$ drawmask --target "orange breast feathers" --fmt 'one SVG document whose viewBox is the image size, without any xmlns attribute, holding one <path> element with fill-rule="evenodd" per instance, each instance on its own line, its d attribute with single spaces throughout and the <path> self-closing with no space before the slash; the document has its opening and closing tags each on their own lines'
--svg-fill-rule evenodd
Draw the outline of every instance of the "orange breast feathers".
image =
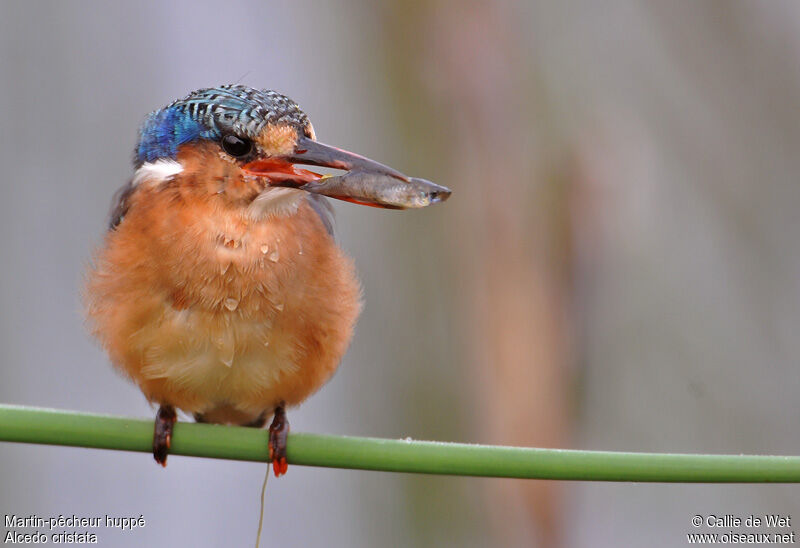
<svg viewBox="0 0 800 548">
<path fill-rule="evenodd" d="M 350 341 L 360 306 L 360 290 L 351 260 L 343 254 L 303 195 L 295 212 L 254 219 L 242 207 L 231 204 L 220 194 L 192 195 L 177 185 L 159 189 L 142 185 L 129 199 L 129 210 L 116 230 L 109 232 L 90 269 L 85 294 L 89 323 L 116 366 L 138 384 L 150 402 L 171 405 L 190 413 L 205 413 L 216 422 L 248 422 L 283 401 L 288 405 L 297 404 L 321 387 L 334 373 Z"/>
</svg>

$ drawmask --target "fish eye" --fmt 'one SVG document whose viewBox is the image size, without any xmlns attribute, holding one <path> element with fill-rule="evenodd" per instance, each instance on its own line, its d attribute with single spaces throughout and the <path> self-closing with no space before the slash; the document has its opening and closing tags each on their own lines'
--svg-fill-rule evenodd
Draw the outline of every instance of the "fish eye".
<svg viewBox="0 0 800 548">
<path fill-rule="evenodd" d="M 252 151 L 253 143 L 248 139 L 244 139 L 232 134 L 226 134 L 221 140 L 221 144 L 224 151 L 231 156 L 238 158 L 246 156 Z"/>
</svg>

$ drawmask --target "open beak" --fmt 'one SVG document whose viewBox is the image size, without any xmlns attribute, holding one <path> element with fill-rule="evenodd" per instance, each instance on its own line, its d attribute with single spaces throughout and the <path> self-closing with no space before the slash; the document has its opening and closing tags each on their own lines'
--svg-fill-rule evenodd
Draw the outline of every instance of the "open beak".
<svg viewBox="0 0 800 548">
<path fill-rule="evenodd" d="M 451 192 L 448 188 L 420 179 L 409 177 L 389 167 L 364 157 L 338 148 L 320 143 L 303 136 L 299 138 L 292 153 L 285 156 L 257 159 L 243 166 L 243 170 L 247 175 L 264 179 L 268 185 L 295 188 L 359 204 L 392 209 L 418 208 L 446 200 Z M 343 175 L 326 176 L 295 166 L 302 164 L 321 166 L 347 171 Z"/>
</svg>

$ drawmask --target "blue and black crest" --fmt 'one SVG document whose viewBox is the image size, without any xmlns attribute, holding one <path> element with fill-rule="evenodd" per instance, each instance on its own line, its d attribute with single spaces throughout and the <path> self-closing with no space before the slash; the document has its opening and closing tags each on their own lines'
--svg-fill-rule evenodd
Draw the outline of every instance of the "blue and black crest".
<svg viewBox="0 0 800 548">
<path fill-rule="evenodd" d="M 254 139 L 267 124 L 277 124 L 292 125 L 302 132 L 309 126 L 308 118 L 296 103 L 289 98 L 272 90 L 259 90 L 240 85 L 226 85 L 218 87 L 197 90 L 161 109 L 149 114 L 142 126 L 135 156 L 136 166 L 162 158 L 175 158 L 180 145 L 199 139 L 218 140 L 224 135 L 231 133 L 244 138 Z"/>
</svg>

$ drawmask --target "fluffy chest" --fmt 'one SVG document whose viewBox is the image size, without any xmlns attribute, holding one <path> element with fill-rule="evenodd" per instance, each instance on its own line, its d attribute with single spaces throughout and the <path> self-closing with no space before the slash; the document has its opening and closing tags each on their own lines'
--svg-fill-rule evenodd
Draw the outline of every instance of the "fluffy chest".
<svg viewBox="0 0 800 548">
<path fill-rule="evenodd" d="M 169 402 L 186 410 L 200 412 L 228 401 L 253 411 L 266 409 L 276 401 L 299 402 L 323 383 L 335 369 L 349 341 L 360 306 L 360 292 L 351 261 L 340 252 L 316 212 L 303 200 L 288 214 L 257 219 L 221 206 L 213 200 L 192 201 L 175 194 L 135 197 L 123 222 L 108 236 L 90 273 L 86 293 L 89 316 L 95 333 L 108 350 L 115 364 L 132 377 L 152 401 Z"/>
<path fill-rule="evenodd" d="M 281 310 L 283 299 L 301 286 L 296 279 L 299 273 L 312 275 L 314 263 L 332 242 L 315 226 L 313 213 L 304 201 L 295 204 L 286 215 L 253 219 L 244 211 L 225 209 L 212 201 L 181 205 L 158 219 L 160 236 L 149 243 L 148 250 L 155 280 L 161 280 L 171 292 L 172 305 L 179 310 L 190 308 L 245 318 L 260 318 Z"/>
<path fill-rule="evenodd" d="M 150 249 L 151 285 L 162 298 L 155 313 L 159 321 L 149 322 L 137 336 L 137 342 L 147 354 L 147 363 L 141 372 L 148 377 L 170 376 L 189 383 L 189 376 L 203 378 L 229 378 L 244 369 L 256 367 L 260 370 L 292 370 L 296 365 L 295 349 L 302 334 L 296 327 L 309 321 L 308 303 L 304 302 L 306 287 L 316 285 L 314 262 L 323 261 L 330 242 L 315 230 L 307 206 L 289 215 L 255 221 L 245 216 L 218 210 L 209 211 L 207 206 L 191 212 L 185 211 L 163 226 L 162 234 L 168 235 L 154 242 Z"/>
</svg>

